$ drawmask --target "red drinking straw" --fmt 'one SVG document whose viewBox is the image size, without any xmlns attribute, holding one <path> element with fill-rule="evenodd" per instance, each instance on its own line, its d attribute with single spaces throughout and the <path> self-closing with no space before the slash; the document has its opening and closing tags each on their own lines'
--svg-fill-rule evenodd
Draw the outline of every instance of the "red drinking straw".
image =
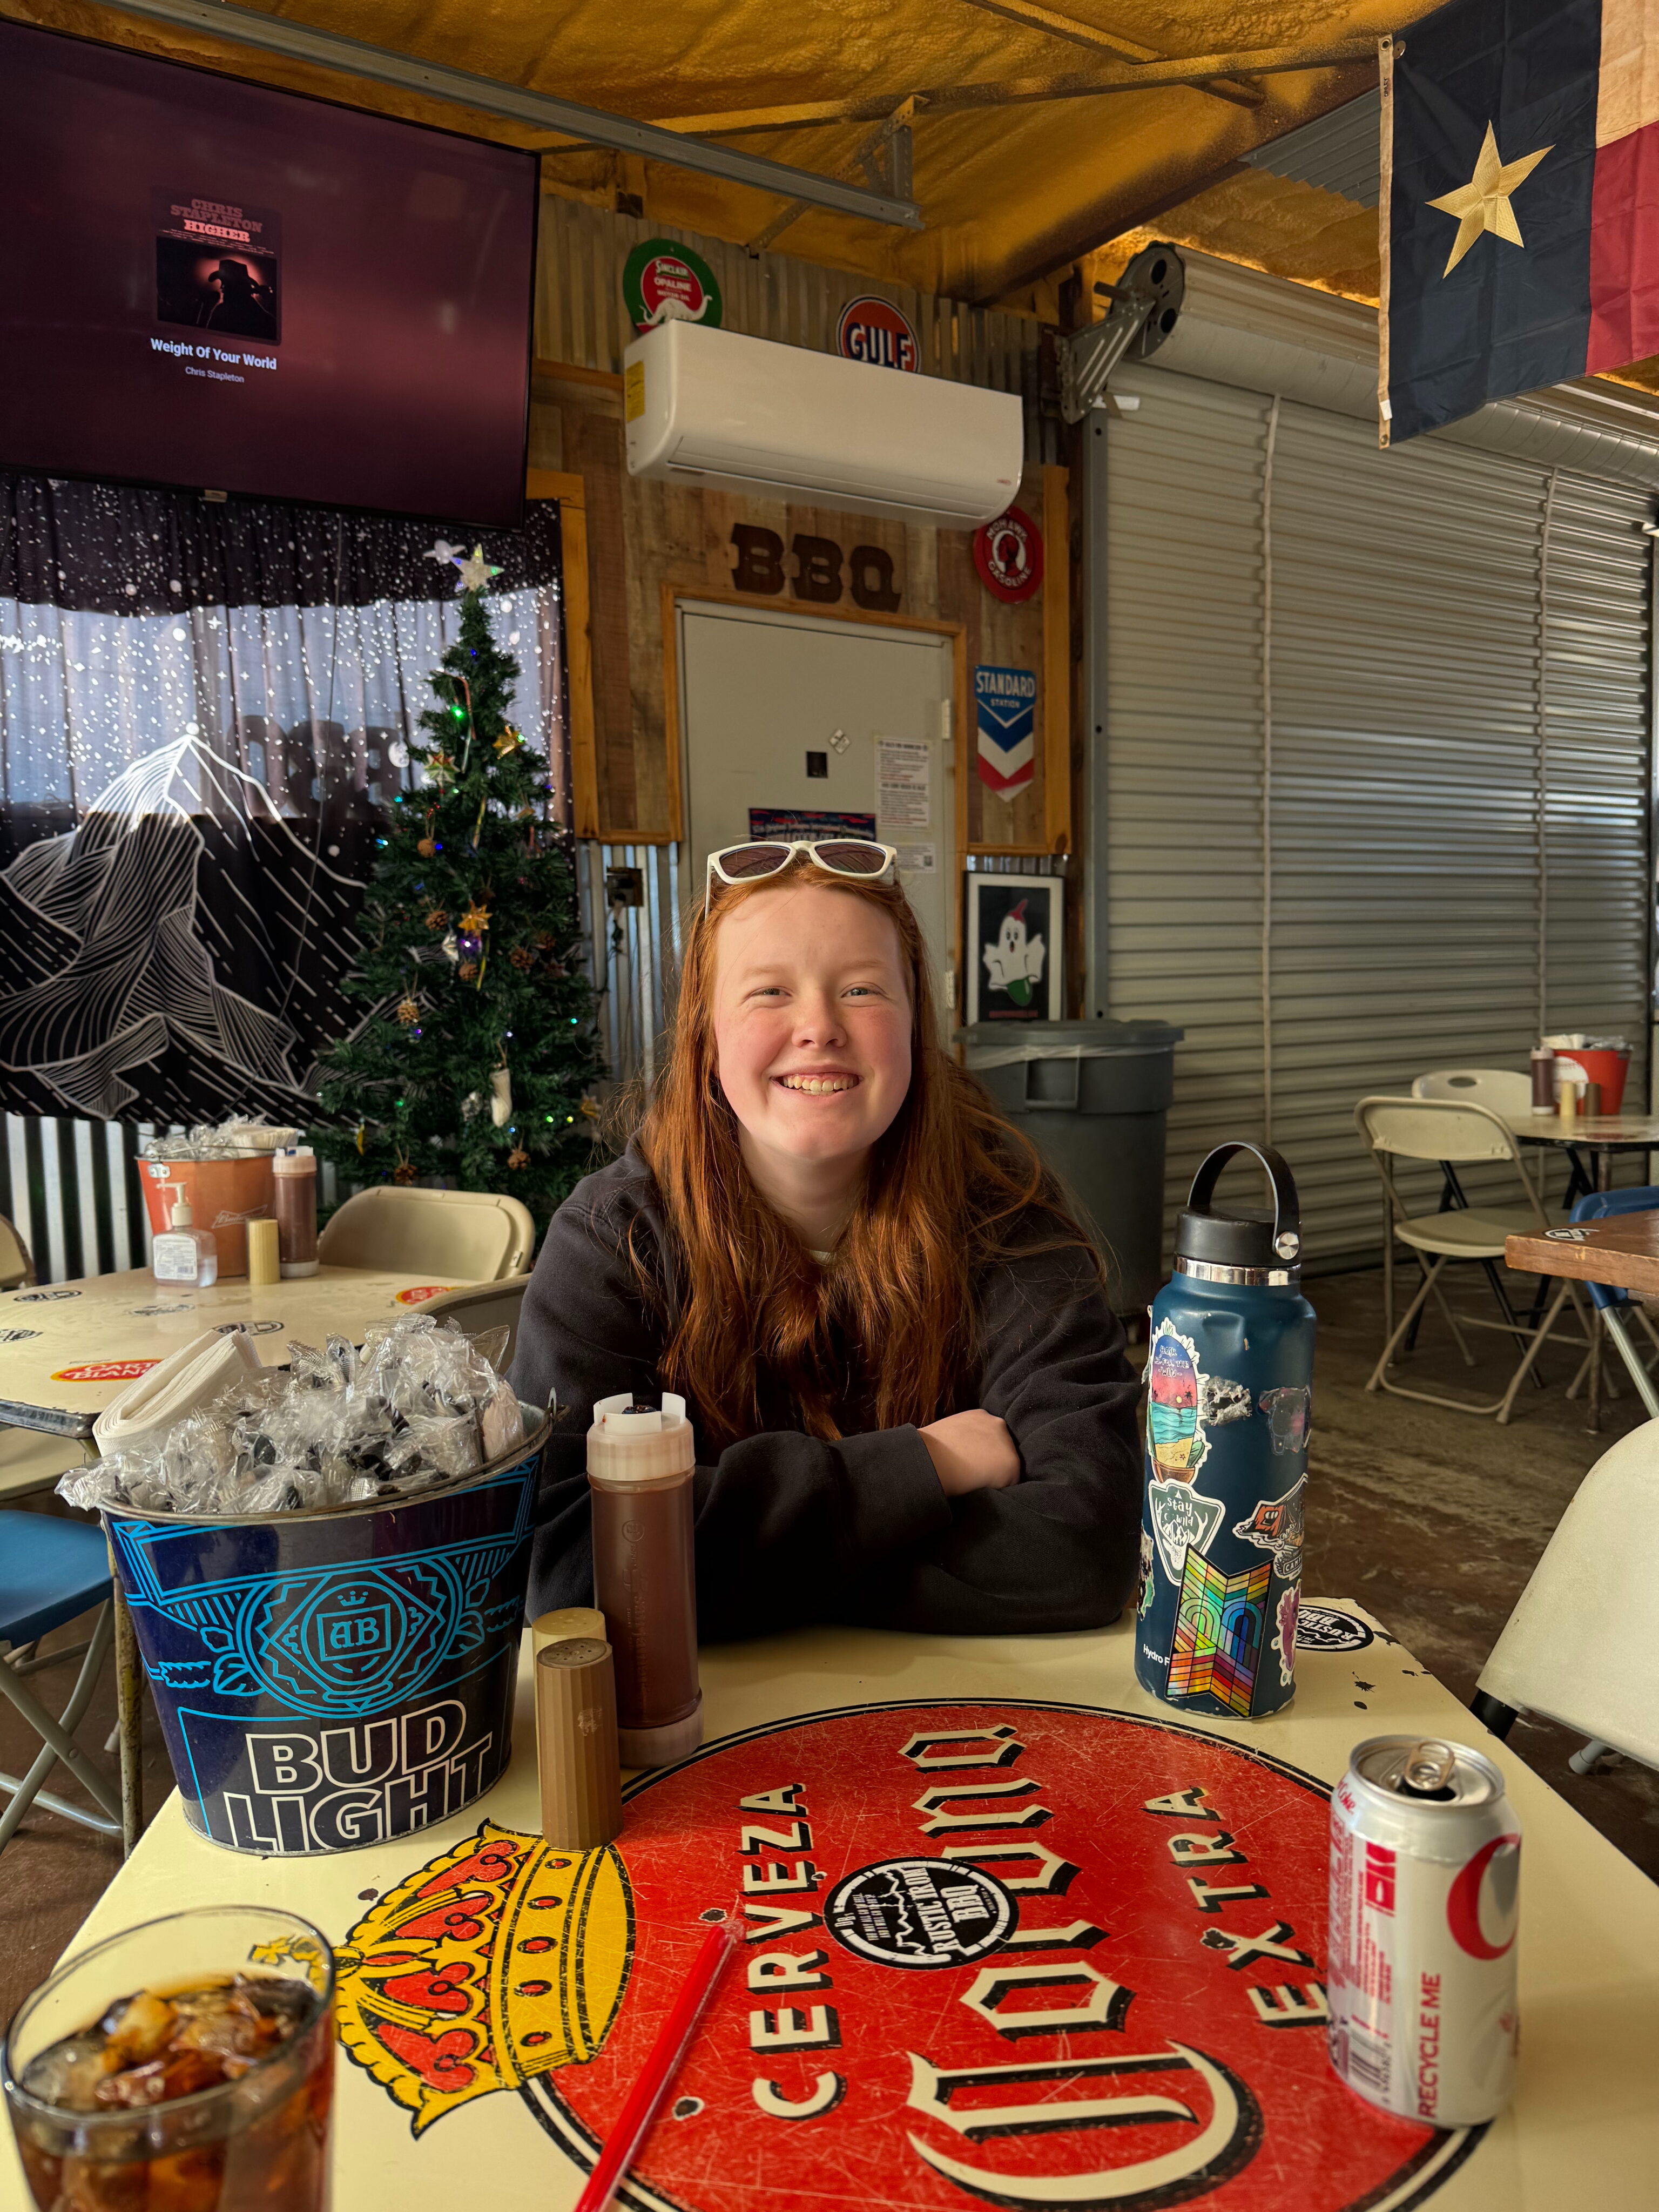
<svg viewBox="0 0 1659 2212">
<path fill-rule="evenodd" d="M 735 1917 L 724 1923 L 711 1928 L 576 2204 L 575 2212 L 603 2212 L 653 2124 L 738 1936 Z"/>
</svg>

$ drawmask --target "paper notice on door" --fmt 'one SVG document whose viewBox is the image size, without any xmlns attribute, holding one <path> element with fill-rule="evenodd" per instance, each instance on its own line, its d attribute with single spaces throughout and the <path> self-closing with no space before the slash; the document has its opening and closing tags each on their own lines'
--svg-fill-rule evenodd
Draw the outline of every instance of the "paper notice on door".
<svg viewBox="0 0 1659 2212">
<path fill-rule="evenodd" d="M 930 748 L 926 743 L 877 737 L 877 784 L 878 813 L 884 828 L 927 825 L 931 818 L 932 760 Z"/>
<path fill-rule="evenodd" d="M 930 874 L 937 872 L 937 846 L 931 843 L 902 844 L 896 847 L 898 870 L 904 874 Z"/>
</svg>

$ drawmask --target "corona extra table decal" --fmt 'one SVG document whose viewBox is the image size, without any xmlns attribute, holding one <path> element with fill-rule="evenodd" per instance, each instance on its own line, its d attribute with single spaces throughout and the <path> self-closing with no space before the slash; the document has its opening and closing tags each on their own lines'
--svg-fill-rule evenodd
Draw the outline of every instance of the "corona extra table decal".
<svg viewBox="0 0 1659 2212">
<path fill-rule="evenodd" d="M 629 1882 L 620 1856 L 611 1847 L 584 1854 L 555 1850 L 539 1836 L 500 1828 L 486 1820 L 475 1833 L 386 1893 L 337 1950 L 338 2033 L 348 2055 L 410 2112 L 416 2136 L 456 2106 L 565 2065 L 589 2062 L 604 2046 L 628 1982 L 634 1932 Z"/>
</svg>

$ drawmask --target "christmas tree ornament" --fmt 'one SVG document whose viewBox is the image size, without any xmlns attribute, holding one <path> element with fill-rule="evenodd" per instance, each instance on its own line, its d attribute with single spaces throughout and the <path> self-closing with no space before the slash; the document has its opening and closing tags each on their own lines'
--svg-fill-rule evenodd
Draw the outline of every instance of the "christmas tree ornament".
<svg viewBox="0 0 1659 2212">
<path fill-rule="evenodd" d="M 522 972 L 531 968 L 534 962 L 535 955 L 529 947 L 520 945 L 513 948 L 508 956 L 513 965 Z"/>
<path fill-rule="evenodd" d="M 460 957 L 458 938 L 455 933 L 452 931 L 447 933 L 441 941 L 441 951 L 453 963 L 459 963 Z"/>
<path fill-rule="evenodd" d="M 407 1025 L 417 1023 L 420 1017 L 420 1010 L 417 1000 L 407 996 L 398 1005 L 396 1010 L 396 1018 L 399 1024 Z"/>
<path fill-rule="evenodd" d="M 461 915 L 460 927 L 463 931 L 482 934 L 490 925 L 490 909 L 475 902 Z"/>
<path fill-rule="evenodd" d="M 422 858 L 434 858 L 437 849 L 434 839 L 429 837 L 419 840 L 416 849 Z"/>
<path fill-rule="evenodd" d="M 423 556 L 441 565 L 451 563 L 459 556 L 465 556 L 465 550 L 464 544 L 453 544 L 441 536 Z"/>
<path fill-rule="evenodd" d="M 494 1126 L 504 1127 L 510 1121 L 513 1112 L 513 1097 L 510 1070 L 503 1066 L 493 1071 L 491 1076 L 491 1116 Z"/>
<path fill-rule="evenodd" d="M 458 933 L 457 941 L 459 957 L 464 962 L 476 963 L 482 953 L 483 939 L 476 932 L 464 928 Z"/>
<path fill-rule="evenodd" d="M 477 963 L 476 960 L 462 960 L 458 971 L 459 980 L 465 981 L 472 981 L 477 974 Z"/>
<path fill-rule="evenodd" d="M 491 579 L 501 573 L 501 567 L 486 562 L 481 544 L 475 545 L 470 559 L 453 553 L 450 557 L 460 574 L 456 589 L 470 592 L 481 592 L 486 590 Z"/>
<path fill-rule="evenodd" d="M 428 774 L 441 790 L 455 776 L 455 764 L 447 751 L 441 750 L 431 756 L 426 764 Z"/>
<path fill-rule="evenodd" d="M 507 1161 L 508 1168 L 516 1170 L 523 1170 L 530 1164 L 530 1155 L 522 1145 L 517 1145 L 509 1153 Z"/>
<path fill-rule="evenodd" d="M 596 1121 L 600 1118 L 601 1109 L 598 1101 L 590 1094 L 584 1094 L 580 1099 L 579 1111 L 587 1119 Z"/>
<path fill-rule="evenodd" d="M 392 1180 L 398 1184 L 405 1186 L 412 1184 L 416 1179 L 417 1170 L 406 1156 L 400 1156 L 392 1173 Z"/>
<path fill-rule="evenodd" d="M 356 1132 L 355 1139 L 356 1151 L 360 1156 L 364 1153 L 367 1132 L 367 1124 L 359 1121 Z"/>
<path fill-rule="evenodd" d="M 447 909 L 440 907 L 428 911 L 425 918 L 425 927 L 431 931 L 445 930 L 449 921 Z"/>
<path fill-rule="evenodd" d="M 521 732 L 509 725 L 494 741 L 495 750 L 498 755 L 504 757 L 518 750 L 523 742 Z"/>
<path fill-rule="evenodd" d="M 483 1100 L 482 1093 L 475 1091 L 467 1094 L 462 1101 L 461 1109 L 464 1121 L 471 1121 L 483 1110 Z"/>
</svg>

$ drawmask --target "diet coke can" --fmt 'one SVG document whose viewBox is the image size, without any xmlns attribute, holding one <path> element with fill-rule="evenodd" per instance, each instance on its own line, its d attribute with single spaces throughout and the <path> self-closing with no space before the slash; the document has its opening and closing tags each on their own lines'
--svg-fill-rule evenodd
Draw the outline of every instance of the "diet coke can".
<svg viewBox="0 0 1659 2212">
<path fill-rule="evenodd" d="M 1486 2123 L 1503 2109 L 1511 2096 L 1518 2036 L 1516 1949 L 1521 1835 L 1498 1768 L 1479 1752 L 1441 1741 L 1399 1736 L 1374 1738 L 1358 1746 L 1332 1799 L 1328 1990 L 1331 2060 L 1343 2081 L 1373 2103 L 1392 2112 L 1445 2128 Z"/>
</svg>

